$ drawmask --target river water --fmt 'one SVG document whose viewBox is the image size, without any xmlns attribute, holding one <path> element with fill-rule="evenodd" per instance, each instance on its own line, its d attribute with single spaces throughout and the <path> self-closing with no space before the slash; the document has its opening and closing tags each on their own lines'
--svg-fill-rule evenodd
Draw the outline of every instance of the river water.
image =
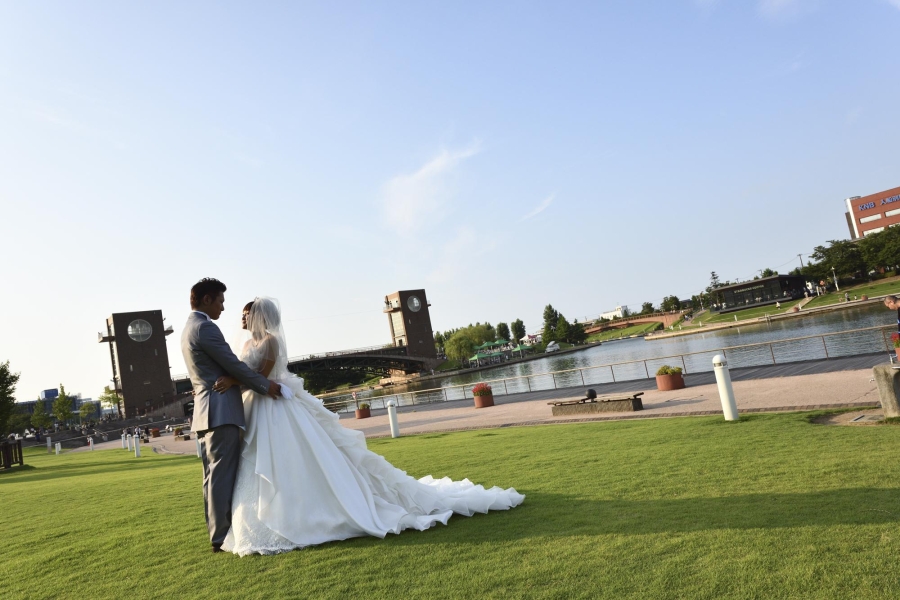
<svg viewBox="0 0 900 600">
<path fill-rule="evenodd" d="M 374 399 L 384 396 L 427 389 L 446 388 L 488 381 L 532 375 L 529 379 L 518 379 L 502 384 L 506 389 L 494 391 L 513 393 L 533 390 L 645 378 L 654 375 L 659 366 L 666 364 L 683 367 L 687 373 L 712 370 L 711 358 L 725 348 L 774 341 L 771 345 L 725 350 L 730 367 L 751 366 L 848 355 L 885 350 L 885 334 L 875 331 L 817 337 L 808 340 L 776 342 L 793 338 L 827 334 L 870 327 L 893 325 L 896 321 L 895 313 L 878 304 L 865 306 L 734 328 L 656 340 L 637 338 L 609 342 L 581 351 L 559 356 L 551 355 L 527 362 L 503 365 L 488 369 L 382 389 L 359 392 L 358 398 Z M 464 390 L 458 388 L 437 393 L 445 399 L 464 398 Z M 538 374 L 602 366 L 597 368 L 554 375 L 532 376 Z M 340 399 L 331 397 L 329 403 Z"/>
</svg>

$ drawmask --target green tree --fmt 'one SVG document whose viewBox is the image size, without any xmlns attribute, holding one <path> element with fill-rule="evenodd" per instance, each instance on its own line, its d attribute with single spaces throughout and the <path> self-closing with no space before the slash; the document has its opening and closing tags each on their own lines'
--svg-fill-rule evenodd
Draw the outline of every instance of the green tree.
<svg viewBox="0 0 900 600">
<path fill-rule="evenodd" d="M 122 406 L 121 408 L 122 398 L 108 386 L 104 386 L 104 392 L 99 396 L 98 400 L 103 407 L 108 408 L 116 408 L 118 414 L 121 419 L 122 415 Z"/>
<path fill-rule="evenodd" d="M 9 367 L 9 360 L 4 363 L 0 363 L 0 432 L 7 433 L 7 428 L 15 407 L 15 390 L 20 374 L 12 372 Z"/>
<path fill-rule="evenodd" d="M 25 428 L 29 426 L 30 422 L 30 416 L 27 412 L 17 409 L 12 414 L 9 420 L 8 429 L 7 433 L 17 433 L 21 434 L 24 433 Z"/>
<path fill-rule="evenodd" d="M 571 326 L 565 317 L 561 313 L 559 315 L 554 333 L 556 341 L 568 342 L 570 335 Z"/>
<path fill-rule="evenodd" d="M 778 272 L 769 268 L 767 268 L 761 271 L 761 277 L 764 278 L 773 276 L 778 275 Z"/>
<path fill-rule="evenodd" d="M 526 329 L 522 320 L 521 319 L 517 319 L 512 322 L 510 326 L 512 335 L 514 337 L 514 341 L 518 342 L 527 335 Z"/>
<path fill-rule="evenodd" d="M 96 405 L 92 402 L 84 402 L 79 408 L 79 413 L 82 420 L 86 420 L 93 416 L 96 409 Z"/>
<path fill-rule="evenodd" d="M 46 427 L 50 424 L 50 418 L 46 411 L 44 402 L 42 399 L 38 398 L 35 404 L 33 413 L 30 419 L 32 426 L 39 429 Z"/>
<path fill-rule="evenodd" d="M 497 340 L 505 340 L 509 341 L 511 336 L 510 329 L 506 323 L 500 322 L 496 327 Z"/>
<path fill-rule="evenodd" d="M 622 308 L 622 318 L 626 318 L 633 315 L 633 312 L 629 309 L 627 305 L 623 305 Z"/>
<path fill-rule="evenodd" d="M 673 296 L 665 296 L 660 306 L 661 311 L 666 312 L 675 311 L 680 310 L 681 306 L 681 302 L 677 296 L 671 295 Z"/>
<path fill-rule="evenodd" d="M 641 309 L 640 314 L 650 314 L 654 312 L 655 312 L 655 310 L 652 302 L 643 302 L 642 305 Z"/>
<path fill-rule="evenodd" d="M 559 314 L 549 303 L 545 308 L 543 314 L 543 319 L 542 338 L 544 345 L 552 341 L 557 341 L 558 339 L 555 332 L 559 319 Z"/>
<path fill-rule="evenodd" d="M 856 243 L 846 240 L 828 240 L 828 246 L 816 246 L 810 256 L 826 275 L 832 275 L 832 267 L 839 278 L 843 276 L 851 276 L 865 271 L 865 264 L 860 247 Z"/>
<path fill-rule="evenodd" d="M 579 323 L 576 318 L 569 329 L 569 342 L 575 344 L 581 344 L 585 342 L 587 338 L 587 335 L 583 324 Z"/>
<path fill-rule="evenodd" d="M 60 389 L 58 398 L 53 402 L 53 412 L 58 422 L 62 423 L 66 423 L 71 420 L 73 415 L 72 410 L 72 401 L 65 392 L 64 386 L 60 383 Z"/>
<path fill-rule="evenodd" d="M 894 227 L 888 227 L 883 231 L 865 236 L 858 243 L 861 255 L 868 270 L 895 270 L 900 263 L 900 228 Z"/>
</svg>

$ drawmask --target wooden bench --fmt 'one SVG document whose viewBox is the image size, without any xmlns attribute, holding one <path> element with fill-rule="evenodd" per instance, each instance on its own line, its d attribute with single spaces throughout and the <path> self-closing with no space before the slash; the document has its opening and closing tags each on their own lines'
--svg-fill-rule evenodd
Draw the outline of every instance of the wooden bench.
<svg viewBox="0 0 900 600">
<path fill-rule="evenodd" d="M 577 399 L 559 399 L 547 403 L 552 406 L 552 416 L 607 412 L 631 412 L 643 410 L 642 400 L 640 398 L 645 392 L 638 392 L 631 394 L 607 395 L 592 398 L 588 397 Z"/>
</svg>

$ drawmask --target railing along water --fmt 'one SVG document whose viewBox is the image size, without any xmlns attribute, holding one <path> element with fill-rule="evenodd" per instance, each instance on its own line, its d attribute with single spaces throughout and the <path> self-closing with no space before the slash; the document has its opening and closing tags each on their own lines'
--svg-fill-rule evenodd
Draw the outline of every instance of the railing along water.
<svg viewBox="0 0 900 600">
<path fill-rule="evenodd" d="M 681 363 L 685 373 L 712 372 L 711 358 L 716 354 L 724 354 L 731 368 L 749 367 L 782 364 L 807 360 L 825 359 L 892 350 L 888 332 L 894 325 L 878 326 L 713 349 L 687 353 L 512 377 L 484 381 L 491 385 L 495 396 L 599 384 L 638 380 L 651 378 L 661 365 Z M 336 413 L 354 410 L 356 402 L 368 402 L 372 408 L 386 408 L 386 402 L 392 399 L 400 406 L 405 406 L 470 399 L 472 383 L 460 385 L 407 392 L 368 398 L 365 392 L 358 393 L 356 401 L 349 395 L 328 400 L 324 405 Z"/>
</svg>

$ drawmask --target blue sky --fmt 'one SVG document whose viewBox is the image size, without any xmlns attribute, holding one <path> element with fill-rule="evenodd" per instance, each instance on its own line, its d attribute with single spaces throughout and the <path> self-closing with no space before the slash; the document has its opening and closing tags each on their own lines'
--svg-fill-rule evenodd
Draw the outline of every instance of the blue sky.
<svg viewBox="0 0 900 600">
<path fill-rule="evenodd" d="M 135 3 L 89 2 L 0 3 L 0 242 L 5 274 L 0 303 L 0 358 L 22 373 L 17 396 L 22 401 L 62 382 L 68 390 L 96 397 L 111 377 L 107 350 L 95 340 L 109 313 L 160 308 L 177 333 L 168 342 L 173 373 L 185 371 L 177 338 L 188 312 L 188 289 L 199 277 L 215 276 L 229 285 L 221 327 L 230 337 L 244 302 L 258 295 L 276 296 L 283 303 L 291 355 L 389 342 L 381 298 L 398 289 L 426 288 L 436 329 L 521 318 L 534 331 L 548 302 L 572 319 L 673 294 L 686 298 L 706 286 L 713 269 L 724 279 L 746 279 L 765 267 L 786 271 L 824 240 L 847 238 L 843 199 L 898 186 L 900 0 L 681 1 L 576 3 Z"/>
</svg>

